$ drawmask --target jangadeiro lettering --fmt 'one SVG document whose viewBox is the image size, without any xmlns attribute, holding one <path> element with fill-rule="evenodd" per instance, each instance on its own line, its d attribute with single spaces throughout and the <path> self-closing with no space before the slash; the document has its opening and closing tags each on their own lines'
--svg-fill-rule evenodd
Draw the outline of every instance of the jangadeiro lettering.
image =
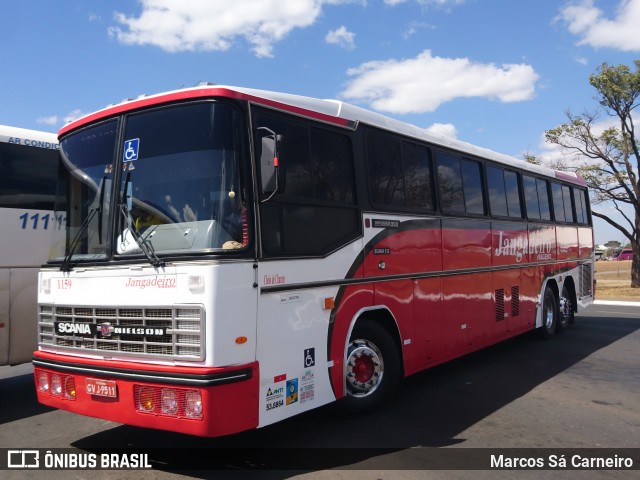
<svg viewBox="0 0 640 480">
<path fill-rule="evenodd" d="M 177 286 L 176 278 L 172 276 L 155 276 L 151 278 L 146 277 L 144 278 L 135 278 L 129 277 L 124 287 L 131 288 L 135 288 L 144 289 L 148 287 L 153 288 L 163 289 L 170 288 L 176 288 Z"/>
</svg>

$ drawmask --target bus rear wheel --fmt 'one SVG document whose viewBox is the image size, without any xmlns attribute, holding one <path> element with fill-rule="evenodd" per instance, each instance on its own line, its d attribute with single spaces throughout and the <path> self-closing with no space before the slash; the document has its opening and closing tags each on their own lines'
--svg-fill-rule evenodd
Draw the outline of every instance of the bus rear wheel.
<svg viewBox="0 0 640 480">
<path fill-rule="evenodd" d="M 563 286 L 562 293 L 560 297 L 559 304 L 559 311 L 557 329 L 558 332 L 564 332 L 569 326 L 569 325 L 574 323 L 575 321 L 574 311 L 569 290 L 566 286 Z"/>
<path fill-rule="evenodd" d="M 348 345 L 345 366 L 345 374 L 346 394 L 341 403 L 346 410 L 355 413 L 369 411 L 376 408 L 390 400 L 394 395 L 400 381 L 401 371 L 400 355 L 391 335 L 379 324 L 362 320 L 355 327 Z"/>
<path fill-rule="evenodd" d="M 548 339 L 552 337 L 556 331 L 559 313 L 559 305 L 555 294 L 551 288 L 546 288 L 544 294 L 542 308 L 542 325 L 539 330 L 543 338 Z"/>
</svg>

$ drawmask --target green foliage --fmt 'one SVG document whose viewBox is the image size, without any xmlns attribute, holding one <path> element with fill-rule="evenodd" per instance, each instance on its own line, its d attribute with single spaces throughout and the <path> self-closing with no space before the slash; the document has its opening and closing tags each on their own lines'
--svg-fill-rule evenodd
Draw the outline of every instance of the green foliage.
<svg viewBox="0 0 640 480">
<path fill-rule="evenodd" d="M 545 141 L 560 146 L 569 160 L 567 166 L 584 177 L 591 191 L 592 204 L 597 205 L 604 202 L 614 207 L 624 220 L 619 222 L 593 209 L 592 214 L 604 220 L 623 233 L 639 256 L 639 262 L 634 258 L 632 273 L 632 286 L 640 288 L 640 188 L 638 176 L 640 169 L 640 149 L 633 119 L 633 112 L 640 104 L 640 60 L 635 60 L 635 72 L 626 65 L 610 66 L 604 62 L 588 80 L 596 91 L 596 98 L 602 110 L 592 113 L 586 112 L 576 116 L 567 111 L 567 122 L 545 132 Z M 630 206 L 635 214 L 629 215 Z"/>
<path fill-rule="evenodd" d="M 610 66 L 604 62 L 597 70 L 598 73 L 590 75 L 589 80 L 590 84 L 597 90 L 599 103 L 607 110 L 619 115 L 623 113 L 627 115 L 638 105 L 638 100 L 640 93 L 640 60 L 634 61 L 636 72 L 631 72 L 627 65 Z"/>
<path fill-rule="evenodd" d="M 528 163 L 537 165 L 541 165 L 541 160 L 536 157 L 536 156 L 529 153 L 526 153 L 524 156 L 525 161 Z"/>
</svg>

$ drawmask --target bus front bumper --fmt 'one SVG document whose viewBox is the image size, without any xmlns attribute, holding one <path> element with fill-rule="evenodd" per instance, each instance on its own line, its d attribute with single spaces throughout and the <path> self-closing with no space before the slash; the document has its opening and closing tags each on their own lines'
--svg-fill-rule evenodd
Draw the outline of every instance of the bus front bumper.
<svg viewBox="0 0 640 480">
<path fill-rule="evenodd" d="M 255 428 L 258 424 L 258 404 L 259 378 L 258 363 L 216 368 L 155 365 L 132 362 L 96 360 L 38 351 L 33 356 L 35 384 L 39 403 L 80 414 L 134 426 L 164 430 L 209 437 L 226 435 Z"/>
</svg>

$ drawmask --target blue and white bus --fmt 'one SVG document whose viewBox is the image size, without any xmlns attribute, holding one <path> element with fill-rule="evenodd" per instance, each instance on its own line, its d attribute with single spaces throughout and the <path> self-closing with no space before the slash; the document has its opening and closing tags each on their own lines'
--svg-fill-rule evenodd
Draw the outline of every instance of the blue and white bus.
<svg viewBox="0 0 640 480">
<path fill-rule="evenodd" d="M 37 347 L 37 271 L 47 258 L 53 221 L 53 206 L 59 154 L 59 145 L 55 134 L 0 125 L 0 365 L 13 365 L 30 361 L 33 352 Z"/>
</svg>

